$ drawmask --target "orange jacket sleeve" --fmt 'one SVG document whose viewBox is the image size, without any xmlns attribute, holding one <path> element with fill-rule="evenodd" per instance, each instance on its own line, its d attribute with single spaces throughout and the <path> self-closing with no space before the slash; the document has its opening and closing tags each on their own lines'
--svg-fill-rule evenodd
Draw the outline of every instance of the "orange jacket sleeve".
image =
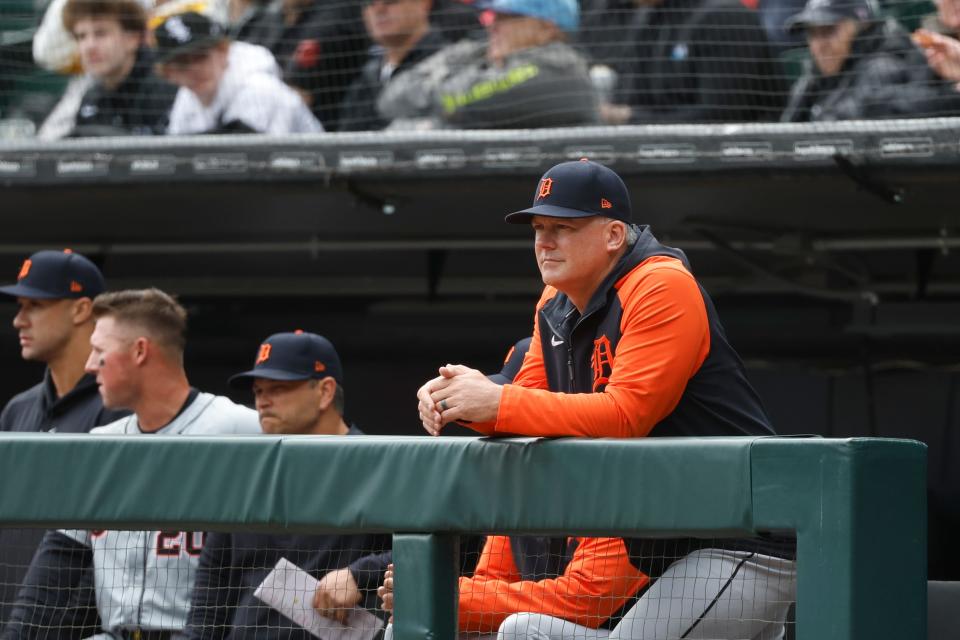
<svg viewBox="0 0 960 640">
<path fill-rule="evenodd" d="M 538 581 L 521 581 L 513 559 L 508 537 L 490 536 L 485 545 L 473 577 L 461 577 L 459 583 L 459 629 L 463 632 L 494 633 L 510 614 L 523 612 L 540 613 L 562 618 L 581 625 L 596 628 L 620 608 L 648 581 L 647 577 L 630 564 L 622 538 L 578 538 L 578 545 L 563 574 L 557 578 Z"/>
<path fill-rule="evenodd" d="M 548 389 L 548 384 L 543 362 L 542 346 L 540 340 L 540 333 L 538 323 L 536 319 L 540 308 L 556 294 L 556 290 L 548 286 L 544 291 L 536 307 L 536 311 L 534 315 L 534 328 L 531 343 L 522 365 L 515 377 L 513 383 L 529 388 Z M 461 424 L 484 435 L 493 435 L 497 430 L 493 421 L 487 422 L 474 422 Z M 521 431 L 513 435 L 524 435 Z M 502 432 L 497 435 L 508 435 Z"/>
<path fill-rule="evenodd" d="M 620 328 L 621 333 L 608 383 L 603 392 L 568 394 L 545 390 L 544 369 L 538 327 L 535 332 L 534 341 L 514 384 L 504 386 L 495 425 L 489 433 L 539 436 L 643 437 L 676 407 L 690 378 L 695 374 L 709 353 L 710 337 L 706 308 L 696 281 L 677 259 L 653 256 L 620 280 L 618 293 L 623 309 Z"/>
</svg>

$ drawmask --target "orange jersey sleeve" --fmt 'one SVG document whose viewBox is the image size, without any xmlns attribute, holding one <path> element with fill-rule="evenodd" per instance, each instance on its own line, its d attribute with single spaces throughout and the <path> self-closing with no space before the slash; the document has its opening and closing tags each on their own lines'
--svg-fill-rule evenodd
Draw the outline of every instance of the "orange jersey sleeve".
<svg viewBox="0 0 960 640">
<path fill-rule="evenodd" d="M 708 355 L 710 347 L 709 323 L 703 297 L 692 274 L 675 258 L 650 257 L 618 282 L 618 295 L 623 309 L 620 328 L 621 333 L 608 382 L 603 392 L 567 394 L 547 391 L 538 325 L 535 331 L 534 341 L 514 384 L 504 386 L 496 422 L 488 433 L 542 436 L 643 437 L 676 407 L 690 378 L 694 375 Z M 548 299 L 546 291 L 540 305 Z"/>
<path fill-rule="evenodd" d="M 578 545 L 562 577 L 538 581 L 521 581 L 513 559 L 508 536 L 490 536 L 485 545 L 473 578 L 461 577 L 459 583 L 459 628 L 461 632 L 493 633 L 510 614 L 525 612 L 547 614 L 595 629 L 621 607 L 648 582 L 648 577 L 630 564 L 622 538 L 578 538 Z"/>
</svg>

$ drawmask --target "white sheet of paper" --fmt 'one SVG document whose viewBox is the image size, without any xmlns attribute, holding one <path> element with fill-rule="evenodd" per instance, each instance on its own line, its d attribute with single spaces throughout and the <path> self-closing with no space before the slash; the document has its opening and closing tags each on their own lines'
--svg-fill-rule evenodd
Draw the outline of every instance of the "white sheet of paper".
<svg viewBox="0 0 960 640">
<path fill-rule="evenodd" d="M 322 640 L 371 640 L 382 627 L 381 619 L 361 608 L 356 608 L 351 611 L 345 625 L 320 615 L 312 606 L 313 599 L 318 580 L 289 561 L 282 557 L 254 592 L 256 597 Z"/>
</svg>

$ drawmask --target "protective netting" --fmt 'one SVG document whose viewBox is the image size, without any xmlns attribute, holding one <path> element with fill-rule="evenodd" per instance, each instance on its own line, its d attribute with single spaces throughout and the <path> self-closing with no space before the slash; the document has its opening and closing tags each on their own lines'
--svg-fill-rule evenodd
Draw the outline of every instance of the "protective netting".
<svg viewBox="0 0 960 640">
<path fill-rule="evenodd" d="M 371 640 L 393 635 L 388 610 L 394 592 L 392 577 L 414 569 L 393 564 L 390 536 L 366 534 L 218 533 L 167 531 L 53 530 L 48 532 L 4 529 L 0 549 L 2 612 L 1 638 L 132 638 L 136 639 L 269 637 Z M 459 628 L 462 638 L 543 639 L 605 638 L 665 640 L 675 638 L 782 638 L 792 625 L 789 609 L 797 597 L 794 539 L 771 536 L 735 540 L 687 539 L 657 540 L 612 538 L 487 535 L 460 537 Z"/>
<path fill-rule="evenodd" d="M 280 134 L 333 131 L 562 127 L 607 124 L 805 122 L 960 115 L 960 44 L 955 38 L 960 25 L 960 0 L 885 0 L 811 0 L 805 7 L 802 0 L 582 0 L 376 0 L 365 2 L 334 0 L 81 0 L 0 0 L 0 139 L 55 139 L 81 136 L 261 132 Z"/>
</svg>

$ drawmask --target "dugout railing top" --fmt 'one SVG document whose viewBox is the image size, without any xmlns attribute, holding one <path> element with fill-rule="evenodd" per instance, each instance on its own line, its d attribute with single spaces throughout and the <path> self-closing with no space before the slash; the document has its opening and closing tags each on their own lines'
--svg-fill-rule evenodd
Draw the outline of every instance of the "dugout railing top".
<svg viewBox="0 0 960 640">
<path fill-rule="evenodd" d="M 910 120 L 860 121 L 808 124 L 773 124 L 649 125 L 544 129 L 333 133 L 274 136 L 270 135 L 89 138 L 47 143 L 13 141 L 0 144 L 0 184 L 82 184 L 86 182 L 146 183 L 161 181 L 311 180 L 334 176 L 442 177 L 508 174 L 526 170 L 536 174 L 557 162 L 585 157 L 613 165 L 626 174 L 770 169 L 805 170 L 835 166 L 837 156 L 857 165 L 955 167 L 960 161 L 960 118 L 929 118 Z"/>
<path fill-rule="evenodd" d="M 397 562 L 419 568 L 398 578 L 397 639 L 454 638 L 456 614 L 453 593 L 456 576 L 452 537 L 461 532 L 729 537 L 764 531 L 796 532 L 798 547 L 798 639 L 925 638 L 926 610 L 926 446 L 914 441 L 871 439 L 800 439 L 498 440 L 487 439 L 251 437 L 231 439 L 6 435 L 0 437 L 0 526 L 152 528 L 175 523 L 178 528 L 277 531 L 392 531 Z"/>
</svg>

